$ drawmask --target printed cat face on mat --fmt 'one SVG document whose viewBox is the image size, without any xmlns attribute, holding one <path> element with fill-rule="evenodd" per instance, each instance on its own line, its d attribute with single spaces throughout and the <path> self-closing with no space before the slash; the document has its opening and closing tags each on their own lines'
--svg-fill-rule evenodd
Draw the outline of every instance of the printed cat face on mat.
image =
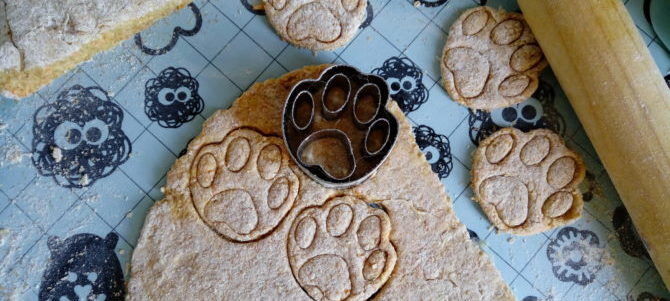
<svg viewBox="0 0 670 301">
<path fill-rule="evenodd" d="M 77 234 L 63 240 L 56 236 L 49 237 L 47 244 L 51 253 L 49 263 L 43 275 L 39 293 L 39 301 L 53 300 L 57 301 L 70 300 L 81 300 L 108 301 L 123 300 L 124 290 L 124 283 L 122 270 L 114 249 L 118 240 L 118 236 L 113 231 L 104 238 L 88 233 Z"/>
<path fill-rule="evenodd" d="M 122 125 L 124 114 L 120 106 L 113 102 L 104 90 L 99 87 L 91 87 L 85 88 L 79 85 L 75 85 L 65 90 L 59 94 L 56 100 L 39 108 L 34 116 L 32 151 L 32 160 L 40 175 L 53 177 L 60 186 L 71 188 L 79 188 L 89 186 L 99 179 L 107 176 L 116 170 L 116 168 L 127 160 L 131 151 L 131 142 L 122 129 Z"/>
</svg>

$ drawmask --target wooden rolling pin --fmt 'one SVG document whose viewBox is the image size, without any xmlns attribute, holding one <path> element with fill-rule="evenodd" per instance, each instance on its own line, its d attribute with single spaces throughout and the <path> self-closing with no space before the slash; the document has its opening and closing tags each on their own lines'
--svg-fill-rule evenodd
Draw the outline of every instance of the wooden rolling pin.
<svg viewBox="0 0 670 301">
<path fill-rule="evenodd" d="M 519 6 L 545 54 L 548 61 L 610 176 L 654 262 L 666 286 L 670 289 L 670 92 L 629 14 L 620 0 L 518 0 Z"/>
</svg>

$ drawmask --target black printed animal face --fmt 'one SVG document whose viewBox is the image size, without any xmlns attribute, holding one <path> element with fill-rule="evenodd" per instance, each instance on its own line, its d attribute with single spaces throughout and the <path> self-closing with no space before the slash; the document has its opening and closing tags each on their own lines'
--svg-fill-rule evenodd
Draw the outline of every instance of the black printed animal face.
<svg viewBox="0 0 670 301">
<path fill-rule="evenodd" d="M 368 0 L 367 2 L 366 13 L 366 17 L 359 27 L 359 29 L 363 29 L 369 26 L 374 18 L 374 10 L 372 6 L 372 3 Z"/>
<path fill-rule="evenodd" d="M 180 26 L 178 26 L 173 29 L 172 36 L 169 42 L 165 45 L 161 47 L 153 48 L 145 44 L 140 33 L 136 34 L 134 39 L 137 47 L 145 54 L 154 56 L 157 55 L 162 55 L 168 52 L 173 49 L 178 41 L 180 36 L 192 36 L 198 33 L 202 25 L 202 16 L 198 7 L 194 3 L 190 3 L 188 6 L 191 10 L 194 15 L 195 19 L 195 23 L 191 29 L 185 29 Z"/>
<path fill-rule="evenodd" d="M 450 0 L 419 0 L 416 2 L 418 2 L 422 5 L 428 7 L 438 7 L 448 2 Z"/>
<path fill-rule="evenodd" d="M 370 72 L 385 79 L 389 87 L 391 98 L 395 100 L 404 113 L 408 113 L 416 110 L 424 103 L 428 100 L 429 93 L 422 81 L 423 77 L 423 72 L 408 58 L 391 57 L 383 63 L 382 67 L 374 69 Z"/>
<path fill-rule="evenodd" d="M 478 145 L 480 141 L 484 139 L 501 128 L 510 127 L 514 127 L 526 132 L 534 129 L 543 128 L 547 128 L 563 136 L 565 129 L 565 122 L 563 118 L 553 106 L 554 100 L 554 95 L 553 88 L 548 84 L 540 81 L 538 89 L 531 98 L 518 104 L 508 107 L 494 110 L 491 112 L 469 110 L 470 115 L 468 120 L 470 128 L 469 134 L 473 144 Z"/>
<path fill-rule="evenodd" d="M 250 12 L 257 15 L 265 15 L 265 11 L 262 7 L 262 0 L 240 0 L 241 4 Z"/>
<path fill-rule="evenodd" d="M 51 254 L 49 263 L 43 275 L 39 293 L 39 301 L 77 300 L 110 301 L 123 300 L 124 290 L 124 283 L 122 270 L 114 249 L 119 237 L 113 232 L 107 235 L 104 239 L 95 235 L 86 233 L 74 235 L 64 240 L 54 236 L 49 238 L 48 245 Z"/>
<path fill-rule="evenodd" d="M 167 67 L 158 76 L 147 81 L 145 85 L 145 112 L 151 121 L 157 121 L 160 126 L 167 128 L 175 128 L 179 127 L 183 124 L 190 121 L 203 111 L 204 107 L 204 102 L 198 92 L 199 84 L 195 78 L 191 77 L 190 73 L 184 68 Z"/>
<path fill-rule="evenodd" d="M 414 128 L 414 133 L 417 144 L 426 157 L 426 159 L 431 166 L 431 168 L 441 179 L 449 176 L 453 166 L 448 137 L 438 134 L 431 128 L 425 125 L 420 125 Z"/>
<path fill-rule="evenodd" d="M 110 100 L 105 91 L 98 87 L 91 87 L 85 88 L 79 85 L 75 85 L 61 92 L 53 103 L 44 105 L 37 110 L 34 116 L 32 151 L 33 155 L 32 160 L 39 173 L 44 176 L 52 176 L 58 184 L 64 187 L 70 187 L 81 188 L 92 184 L 97 180 L 110 174 L 121 164 L 127 160 L 131 151 L 131 142 L 122 130 L 123 112 L 120 106 Z"/>
</svg>

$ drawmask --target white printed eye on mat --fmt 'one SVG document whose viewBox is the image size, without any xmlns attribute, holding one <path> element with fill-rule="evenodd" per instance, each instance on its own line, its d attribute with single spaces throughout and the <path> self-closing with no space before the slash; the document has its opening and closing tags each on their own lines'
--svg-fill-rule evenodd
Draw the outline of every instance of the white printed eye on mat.
<svg viewBox="0 0 670 301">
<path fill-rule="evenodd" d="M 9 97 L 26 96 L 20 100 L 0 99 L 0 275 L 0 299 L 32 300 L 69 299 L 299 299 L 423 299 L 612 300 L 668 300 L 670 296 L 659 274 L 658 246 L 641 225 L 633 196 L 620 185 L 635 180 L 619 176 L 602 147 L 604 135 L 594 136 L 592 119 L 606 125 L 638 126 L 648 115 L 663 111 L 650 103 L 635 108 L 604 110 L 608 114 L 585 118 L 562 68 L 530 66 L 538 56 L 516 49 L 530 43 L 543 50 L 549 65 L 556 64 L 552 41 L 546 39 L 551 22 L 538 26 L 532 16 L 543 15 L 541 5 L 498 0 L 452 0 L 432 1 L 218 0 L 137 2 L 126 0 L 104 6 L 71 5 L 68 19 L 61 7 L 31 1 L 2 3 L 0 33 L 0 87 Z M 654 29 L 654 1 L 628 0 L 617 10 L 632 17 L 642 50 L 648 49 L 662 75 L 670 75 L 670 55 Z M 471 189 L 471 177 L 478 173 L 473 153 L 480 145 L 487 167 L 479 176 L 491 188 L 499 170 L 514 168 L 552 176 L 525 184 L 526 190 L 547 192 L 518 203 L 517 190 Z M 504 73 L 485 72 L 476 64 L 457 65 L 445 60 L 448 49 L 484 51 L 481 47 L 508 49 L 499 57 L 531 67 L 510 63 Z M 589 5 L 572 3 L 563 8 L 573 12 L 569 18 L 584 34 L 591 18 L 605 18 L 606 13 L 580 17 Z M 503 104 L 481 110 L 465 108 L 471 96 L 497 95 Z M 469 34 L 453 35 L 449 31 L 470 8 L 487 13 L 469 19 Z M 589 70 L 591 88 L 606 75 L 621 83 L 618 73 Z M 38 70 L 31 44 L 55 61 Z M 651 139 L 647 134 L 628 138 L 621 132 L 629 147 L 641 147 Z M 471 72 L 493 75 L 477 95 L 479 78 L 458 77 Z M 355 72 L 322 73 L 329 67 L 323 64 L 354 66 Z M 497 9 L 523 13 L 528 23 L 515 23 Z M 658 168 L 628 160 L 625 171 L 644 166 L 646 178 Z M 649 101 L 656 93 L 636 86 L 619 94 L 637 91 Z M 443 74 L 453 69 L 458 73 L 451 92 Z M 509 127 L 517 129 L 511 140 L 499 138 Z M 29 4 L 34 14 L 23 19 L 19 13 Z M 570 168 L 561 155 L 580 159 Z M 598 41 L 589 48 L 607 56 Z M 284 106 L 292 90 L 296 106 Z M 663 226 L 645 214 L 648 225 Z M 566 59 L 564 66 L 585 66 Z M 549 190 L 536 190 L 533 185 L 552 186 Z M 522 236 L 524 229 L 543 232 Z M 652 85 L 662 94 L 665 83 Z M 564 187 L 557 179 L 574 179 Z M 33 31 L 29 24 L 48 24 Z M 638 82 L 648 88 L 652 80 Z"/>
</svg>

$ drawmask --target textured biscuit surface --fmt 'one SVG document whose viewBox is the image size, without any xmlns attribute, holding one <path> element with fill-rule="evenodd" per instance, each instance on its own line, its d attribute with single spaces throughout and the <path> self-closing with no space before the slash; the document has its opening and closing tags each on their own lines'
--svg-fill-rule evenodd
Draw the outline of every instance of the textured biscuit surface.
<svg viewBox="0 0 670 301">
<path fill-rule="evenodd" d="M 367 4 L 367 0 L 264 0 L 267 17 L 269 21 L 281 38 L 294 45 L 312 50 L 331 50 L 341 47 L 351 40 L 365 18 Z"/>
<path fill-rule="evenodd" d="M 195 164 L 191 165 L 190 189 L 193 202 L 202 219 L 214 230 L 225 238 L 235 241 L 248 241 L 256 239 L 274 229 L 292 206 L 298 191 L 298 179 L 288 166 L 290 158 L 281 149 L 283 141 L 275 137 L 266 137 L 250 129 L 239 129 L 229 134 L 220 144 L 211 144 L 202 148 L 195 159 Z M 234 182 L 229 180 L 235 178 Z"/>
<path fill-rule="evenodd" d="M 521 14 L 507 12 L 483 6 L 466 10 L 450 27 L 448 38 L 444 48 L 441 63 L 443 85 L 452 99 L 470 108 L 486 110 L 510 106 L 529 98 L 537 88 L 539 73 L 548 65 L 530 29 Z"/>
<path fill-rule="evenodd" d="M 550 130 L 540 129 L 526 133 L 513 128 L 503 128 L 481 142 L 473 157 L 472 180 L 475 201 L 480 205 L 493 225 L 503 231 L 527 236 L 570 223 L 580 217 L 583 205 L 582 195 L 577 187 L 584 177 L 585 168 L 579 156 L 565 146 L 561 138 Z"/>
<path fill-rule="evenodd" d="M 389 279 L 397 258 L 395 249 L 389 240 L 391 229 L 391 222 L 384 210 L 370 206 L 364 201 L 347 195 L 328 200 L 323 206 L 306 208 L 298 214 L 289 232 L 288 245 L 289 262 L 297 281 L 310 297 L 317 300 L 326 299 L 331 300 L 354 299 L 366 300 Z M 342 249 L 342 245 L 349 246 Z"/>
<path fill-rule="evenodd" d="M 282 108 L 292 86 L 302 79 L 317 78 L 326 65 L 304 68 L 253 86 L 238 99 L 230 109 L 218 111 L 203 125 L 202 133 L 191 142 L 185 155 L 179 158 L 168 174 L 164 200 L 156 203 L 147 216 L 132 259 L 131 278 L 128 284 L 128 300 L 190 300 L 195 296 L 202 300 L 363 300 L 370 298 L 384 300 L 514 300 L 511 292 L 485 253 L 469 239 L 467 229 L 458 221 L 443 187 L 414 142 L 410 126 L 395 102 L 389 102 L 387 108 L 398 120 L 400 129 L 396 146 L 374 176 L 362 184 L 346 190 L 329 189 L 311 180 L 291 161 L 285 164 L 286 149 L 282 143 L 272 151 L 262 151 L 274 146 L 281 132 Z M 233 191 L 231 195 L 215 197 L 221 191 Z M 297 186 L 297 196 L 291 194 Z"/>
</svg>

